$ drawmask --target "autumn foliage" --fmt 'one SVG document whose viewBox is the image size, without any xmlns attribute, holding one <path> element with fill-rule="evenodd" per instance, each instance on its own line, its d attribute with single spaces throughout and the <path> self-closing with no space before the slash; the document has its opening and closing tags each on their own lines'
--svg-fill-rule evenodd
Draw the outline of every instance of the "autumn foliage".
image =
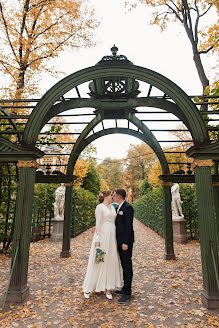
<svg viewBox="0 0 219 328">
<path fill-rule="evenodd" d="M 1 72 L 10 79 L 8 86 L 4 87 L 4 95 L 13 98 L 21 98 L 28 97 L 36 91 L 39 76 L 37 75 L 44 72 L 57 74 L 58 70 L 51 65 L 50 58 L 54 58 L 58 56 L 66 49 L 75 49 L 92 45 L 93 32 L 97 24 L 95 17 L 94 11 L 87 1 L 75 0 L 61 0 L 57 1 L 53 0 L 4 0 L 0 2 L 0 29 L 1 35 L 0 68 Z"/>
<path fill-rule="evenodd" d="M 210 11 L 211 11 L 215 18 L 219 11 L 218 6 L 218 1 L 206 0 L 136 0 L 133 6 L 133 1 L 127 1 L 127 5 L 132 7 L 140 3 L 144 4 L 146 6 L 150 6 L 154 8 L 153 17 L 151 24 L 159 25 L 162 31 L 168 27 L 170 23 L 179 23 L 183 28 L 191 44 L 192 48 L 193 58 L 200 81 L 204 90 L 210 84 L 200 55 L 218 51 L 219 45 L 219 36 L 218 19 L 213 20 L 208 18 L 204 20 Z"/>
</svg>

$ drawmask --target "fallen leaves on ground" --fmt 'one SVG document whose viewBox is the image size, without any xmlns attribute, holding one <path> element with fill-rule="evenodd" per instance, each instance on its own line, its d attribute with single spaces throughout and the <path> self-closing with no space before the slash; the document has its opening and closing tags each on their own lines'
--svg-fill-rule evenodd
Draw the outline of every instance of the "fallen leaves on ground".
<svg viewBox="0 0 219 328">
<path fill-rule="evenodd" d="M 202 282 L 200 252 L 199 243 L 193 242 L 183 245 L 175 244 L 176 261 L 164 261 L 164 240 L 136 219 L 134 224 L 136 239 L 133 254 L 134 277 L 133 282 L 133 296 L 130 302 L 122 306 L 117 303 L 118 298 L 115 294 L 112 301 L 108 300 L 103 293 L 93 293 L 89 300 L 83 298 L 82 285 L 85 274 L 93 232 L 92 228 L 71 240 L 71 258 L 60 258 L 61 242 L 53 242 L 48 239 L 31 244 L 30 252 L 28 285 L 30 289 L 30 298 L 23 304 L 8 304 L 5 312 L 0 314 L 0 327 L 7 328 L 19 327 L 38 328 L 54 327 L 61 328 L 79 327 L 88 328 L 114 328 L 118 327 L 129 328 L 139 327 L 156 328 L 167 328 L 171 327 L 192 328 L 198 327 L 204 328 L 219 327 L 219 310 L 209 310 L 205 308 L 201 301 Z M 10 259 L 4 256 L 0 256 L 0 272 L 1 276 L 0 287 L 2 298 L 8 281 L 10 269 Z"/>
</svg>

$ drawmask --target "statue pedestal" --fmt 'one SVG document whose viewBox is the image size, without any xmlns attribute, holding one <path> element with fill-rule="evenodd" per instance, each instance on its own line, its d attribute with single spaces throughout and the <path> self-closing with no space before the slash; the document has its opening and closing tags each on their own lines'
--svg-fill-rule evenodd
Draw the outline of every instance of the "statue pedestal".
<svg viewBox="0 0 219 328">
<path fill-rule="evenodd" d="M 53 231 L 51 235 L 51 240 L 54 241 L 62 241 L 63 239 L 63 234 L 64 218 L 62 217 L 57 217 L 52 220 L 53 224 Z"/>
<path fill-rule="evenodd" d="M 186 235 L 185 225 L 186 221 L 185 221 L 184 217 L 178 216 L 177 217 L 173 217 L 172 221 L 173 227 L 173 241 L 177 243 L 184 244 L 188 242 L 188 237 Z"/>
</svg>

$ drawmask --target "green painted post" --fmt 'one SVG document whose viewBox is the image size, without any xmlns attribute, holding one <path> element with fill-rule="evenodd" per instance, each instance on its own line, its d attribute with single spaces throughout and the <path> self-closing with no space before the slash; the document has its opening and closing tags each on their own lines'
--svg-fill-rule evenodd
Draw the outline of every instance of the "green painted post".
<svg viewBox="0 0 219 328">
<path fill-rule="evenodd" d="M 14 269 L 12 273 L 10 287 L 9 286 L 7 301 L 10 302 L 22 302 L 28 297 L 29 293 L 29 288 L 27 285 L 28 265 L 30 240 L 31 233 L 32 211 L 33 206 L 34 190 L 36 163 L 35 161 L 18 161 L 19 173 L 19 182 L 16 203 L 15 225 L 14 230 L 13 243 L 12 264 L 14 259 L 16 250 L 19 246 L 18 254 L 16 260 L 14 264 Z"/>
<path fill-rule="evenodd" d="M 76 226 L 76 195 L 75 197 L 76 192 L 73 188 L 73 214 L 72 219 L 73 217 L 72 224 L 72 232 L 73 230 L 72 235 L 74 238 L 76 234 L 75 235 L 76 229 L 74 228 L 76 228 L 75 224 Z"/>
<path fill-rule="evenodd" d="M 219 267 L 218 253 L 219 241 L 219 235 L 218 226 L 216 220 L 216 212 L 214 198 L 215 194 L 213 190 L 211 172 L 211 167 L 213 163 L 211 160 L 195 160 L 193 166 L 195 169 L 195 176 L 197 196 L 198 212 L 198 218 L 200 234 L 200 240 L 202 264 L 203 285 L 204 289 L 202 293 L 202 301 L 207 308 L 219 308 L 219 291 L 217 285 L 217 281 L 213 258 L 212 257 L 212 253 L 211 246 L 215 255 L 216 267 L 218 271 Z"/>
<path fill-rule="evenodd" d="M 173 237 L 172 218 L 171 199 L 171 183 L 165 182 L 163 182 L 163 215 L 164 227 L 165 247 L 165 259 L 168 260 L 175 260 L 174 248 L 173 243 Z"/>
<path fill-rule="evenodd" d="M 37 208 L 37 202 L 38 200 L 36 196 L 34 199 L 34 207 L 33 211 L 32 226 L 32 241 L 34 241 L 34 237 L 36 225 Z"/>
<path fill-rule="evenodd" d="M 215 207 L 216 213 L 216 228 L 218 236 L 219 236 L 219 184 L 218 182 L 213 184 L 214 200 Z M 219 247 L 218 250 L 219 252 Z"/>
<path fill-rule="evenodd" d="M 63 235 L 63 239 L 62 250 L 60 256 L 66 258 L 71 256 L 70 247 L 71 230 L 72 212 L 72 186 L 73 185 L 69 186 L 70 185 L 66 186 L 65 199 L 65 203 L 64 220 Z"/>
</svg>

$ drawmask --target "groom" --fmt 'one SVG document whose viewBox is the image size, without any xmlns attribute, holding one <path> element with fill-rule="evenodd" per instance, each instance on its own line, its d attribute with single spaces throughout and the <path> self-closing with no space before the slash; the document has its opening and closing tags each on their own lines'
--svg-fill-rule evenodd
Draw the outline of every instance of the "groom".
<svg viewBox="0 0 219 328">
<path fill-rule="evenodd" d="M 118 189 L 114 191 L 113 197 L 113 201 L 119 204 L 117 211 L 117 215 L 115 223 L 116 227 L 116 236 L 118 248 L 119 253 L 123 272 L 123 276 L 124 284 L 121 291 L 116 291 L 116 294 L 121 295 L 121 297 L 118 301 L 118 303 L 123 304 L 127 302 L 131 299 L 131 287 L 133 274 L 132 265 L 132 252 L 134 239 L 133 222 L 134 208 L 125 200 L 126 196 L 126 193 L 124 189 Z"/>
</svg>

